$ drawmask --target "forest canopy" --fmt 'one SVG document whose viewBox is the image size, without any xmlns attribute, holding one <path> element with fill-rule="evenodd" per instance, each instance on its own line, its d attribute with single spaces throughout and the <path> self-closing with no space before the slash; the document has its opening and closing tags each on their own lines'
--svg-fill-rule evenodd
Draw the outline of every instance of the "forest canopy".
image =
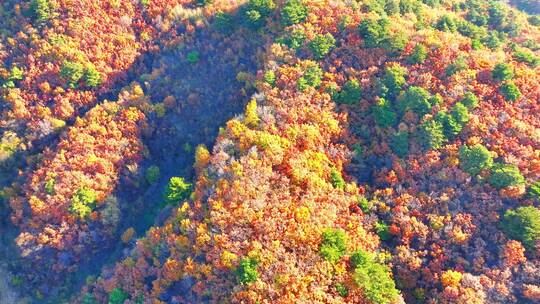
<svg viewBox="0 0 540 304">
<path fill-rule="evenodd" d="M 0 303 L 56 304 L 229 303 L 357 303 L 365 304 L 539 303 L 540 291 L 540 6 L 535 0 L 139 0 L 135 1 L 7 0 L 0 4 Z"/>
</svg>

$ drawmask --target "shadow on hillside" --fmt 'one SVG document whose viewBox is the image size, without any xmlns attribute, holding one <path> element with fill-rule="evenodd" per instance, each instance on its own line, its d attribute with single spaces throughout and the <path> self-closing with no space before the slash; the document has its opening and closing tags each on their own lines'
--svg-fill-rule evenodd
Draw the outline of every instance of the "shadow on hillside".
<svg viewBox="0 0 540 304">
<path fill-rule="evenodd" d="M 252 90 L 236 79 L 238 72 L 255 73 L 257 69 L 255 57 L 261 40 L 255 34 L 239 30 L 230 35 L 220 35 L 211 25 L 199 28 L 193 33 L 157 52 L 142 55 L 128 72 L 130 79 L 139 82 L 153 103 L 159 103 L 169 96 L 175 97 L 176 106 L 160 117 L 152 113 L 148 118 L 152 131 L 143 138 L 150 155 L 140 163 L 138 177 L 124 175 L 114 194 L 118 201 L 121 214 L 116 237 L 110 242 L 97 235 L 93 236 L 99 250 L 91 256 L 82 257 L 75 272 L 54 274 L 50 272 L 51 261 L 64 261 L 73 263 L 74 259 L 52 250 L 44 250 L 42 263 L 19 261 L 10 270 L 15 274 L 23 273 L 30 274 L 33 279 L 22 284 L 22 293 L 35 297 L 36 292 L 44 297 L 32 301 L 36 303 L 58 303 L 68 298 L 84 284 L 88 276 L 98 275 L 103 266 L 113 263 L 126 254 L 134 241 L 124 244 L 119 237 L 128 227 L 134 227 L 138 237 L 142 236 L 150 226 L 158 225 L 167 218 L 173 206 L 161 208 L 163 190 L 171 176 L 182 176 L 191 181 L 194 175 L 192 164 L 194 146 L 203 143 L 210 147 L 218 133 L 219 127 L 236 114 L 241 112 Z M 158 165 L 161 170 L 161 179 L 151 186 L 144 185 L 142 172 L 151 165 Z M 5 228 L 12 244 L 16 234 L 12 224 Z M 196 63 L 187 61 L 188 54 L 197 52 L 199 59 Z M 179 36 L 186 33 L 186 26 L 180 25 L 175 29 Z M 115 92 L 103 96 L 111 99 Z M 163 45 L 171 41 L 159 41 Z M 15 256 L 13 248 L 10 253 Z"/>
<path fill-rule="evenodd" d="M 0 303 L 5 303 L 7 304 L 16 303 L 17 293 L 12 285 L 13 276 L 6 271 L 11 266 L 13 261 L 8 257 L 12 256 L 16 249 L 13 243 L 13 239 L 17 236 L 17 230 L 13 228 L 13 226 L 10 220 L 10 210 L 7 201 L 0 194 Z M 18 176 L 18 168 L 22 165 L 23 161 L 21 153 L 17 152 L 0 162 L 0 191 L 5 187 L 10 185 L 13 180 Z"/>
</svg>

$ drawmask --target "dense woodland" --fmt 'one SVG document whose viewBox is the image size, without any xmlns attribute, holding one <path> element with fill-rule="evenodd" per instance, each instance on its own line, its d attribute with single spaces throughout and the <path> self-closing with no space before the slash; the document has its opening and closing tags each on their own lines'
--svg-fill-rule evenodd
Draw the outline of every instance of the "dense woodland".
<svg viewBox="0 0 540 304">
<path fill-rule="evenodd" d="M 531 0 L 3 0 L 0 7 L 0 303 L 158 304 L 163 303 L 358 303 L 362 304 L 439 303 L 540 303 L 540 1 Z"/>
</svg>

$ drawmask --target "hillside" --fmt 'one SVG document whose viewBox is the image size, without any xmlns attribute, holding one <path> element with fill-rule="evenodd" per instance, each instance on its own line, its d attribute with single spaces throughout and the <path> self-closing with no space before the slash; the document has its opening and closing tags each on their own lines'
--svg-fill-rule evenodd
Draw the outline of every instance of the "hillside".
<svg viewBox="0 0 540 304">
<path fill-rule="evenodd" d="M 131 1 L 11 0 L 0 3 L 0 95 L 0 141 L 1 231 L 0 272 L 10 273 L 0 283 L 0 303 L 19 303 L 538 303 L 540 296 L 540 5 L 537 1 L 425 0 L 246 0 L 143 0 Z"/>
</svg>

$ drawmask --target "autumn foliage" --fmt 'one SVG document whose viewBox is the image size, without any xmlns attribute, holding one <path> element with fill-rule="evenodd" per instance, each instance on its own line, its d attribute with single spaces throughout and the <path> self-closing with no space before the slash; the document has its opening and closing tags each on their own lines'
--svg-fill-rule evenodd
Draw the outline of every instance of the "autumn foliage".
<svg viewBox="0 0 540 304">
<path fill-rule="evenodd" d="M 465 0 L 432 1 L 192 0 L 91 1 L 35 0 L 18 3 L 10 0 L 0 5 L 0 36 L 0 92 L 5 105 L 0 107 L 0 159 L 2 196 L 9 205 L 10 221 L 17 227 L 15 270 L 30 283 L 25 288 L 34 298 L 81 303 L 531 303 L 539 302 L 540 194 L 540 26 L 531 1 L 495 1 Z M 80 291 L 56 295 L 47 289 L 66 274 L 80 272 L 88 278 Z M 83 266 L 90 261 L 102 266 L 100 254 L 114 247 L 114 261 L 98 273 Z"/>
</svg>

